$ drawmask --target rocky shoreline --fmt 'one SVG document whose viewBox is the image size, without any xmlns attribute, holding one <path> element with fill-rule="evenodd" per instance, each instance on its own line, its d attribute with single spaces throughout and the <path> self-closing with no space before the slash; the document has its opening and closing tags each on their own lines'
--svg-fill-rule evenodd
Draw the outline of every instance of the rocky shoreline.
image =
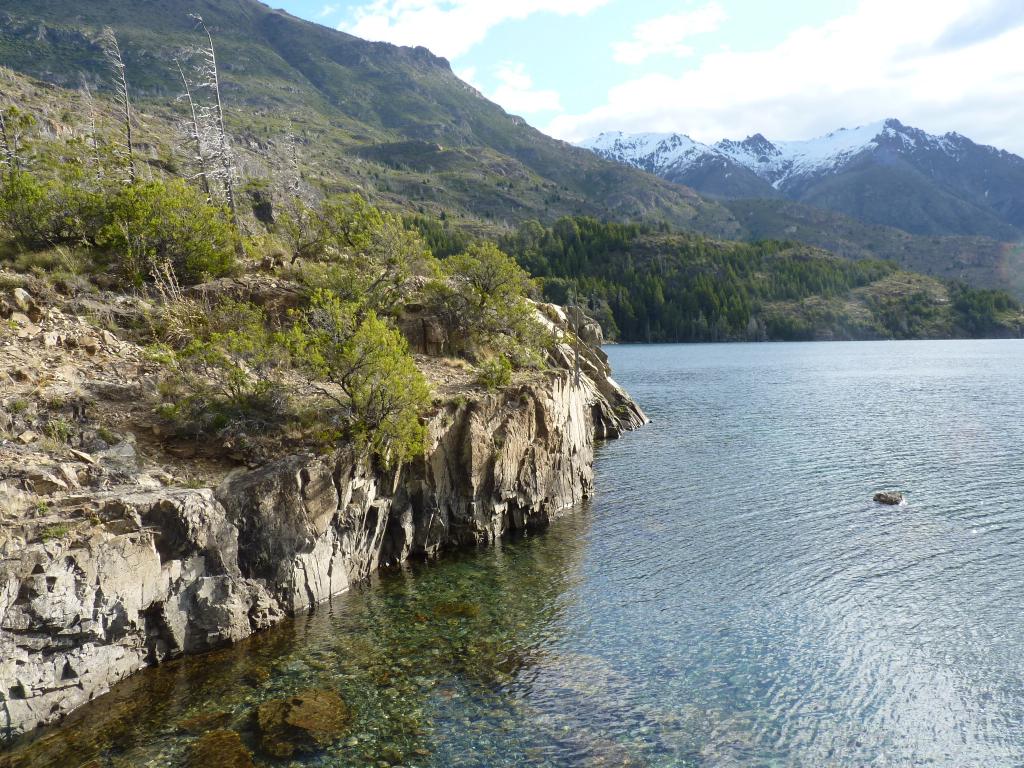
<svg viewBox="0 0 1024 768">
<path fill-rule="evenodd" d="M 77 465 L 35 458 L 19 473 L 0 482 L 0 501 L 13 509 L 30 498 L 45 497 L 46 513 L 5 520 L 0 532 L 0 742 L 60 719 L 141 669 L 181 655 L 199 653 L 235 642 L 332 597 L 380 568 L 412 558 L 432 558 L 451 548 L 490 543 L 513 531 L 541 527 L 592 494 L 594 443 L 646 423 L 643 412 L 611 378 L 606 359 L 598 347 L 583 348 L 579 381 L 573 376 L 573 350 L 564 344 L 555 349 L 551 371 L 496 393 L 453 398 L 430 416 L 428 449 L 422 458 L 399 470 L 384 471 L 342 450 L 330 456 L 292 455 L 253 469 L 236 470 L 211 487 L 185 487 L 147 471 L 130 444 L 119 444 L 97 457 L 78 452 Z M 90 474 L 105 476 L 104 483 L 84 482 Z"/>
</svg>

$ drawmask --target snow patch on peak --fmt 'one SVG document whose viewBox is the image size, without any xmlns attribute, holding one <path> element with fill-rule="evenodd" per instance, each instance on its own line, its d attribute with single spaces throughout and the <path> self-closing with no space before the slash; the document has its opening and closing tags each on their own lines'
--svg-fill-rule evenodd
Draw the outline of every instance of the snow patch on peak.
<svg viewBox="0 0 1024 768">
<path fill-rule="evenodd" d="M 650 133 L 626 134 L 620 131 L 602 133 L 595 137 L 582 142 L 580 146 L 589 149 L 606 158 L 618 160 L 656 173 L 687 159 L 697 157 L 707 153 L 711 148 L 684 135 L 672 133 Z"/>
<path fill-rule="evenodd" d="M 731 161 L 747 168 L 778 188 L 793 177 L 808 174 L 833 171 L 861 152 L 876 148 L 883 133 L 902 134 L 906 130 L 898 121 L 890 119 L 851 129 L 840 129 L 820 138 L 804 141 L 772 142 L 759 133 L 740 141 L 725 139 L 713 145 L 705 145 L 679 133 L 651 133 L 629 134 L 618 131 L 603 133 L 580 144 L 606 158 L 624 162 L 654 173 L 660 173 L 670 168 L 685 170 L 691 165 L 708 160 Z"/>
<path fill-rule="evenodd" d="M 888 121 L 881 121 L 850 129 L 842 128 L 819 138 L 803 141 L 779 142 L 780 155 L 788 166 L 783 176 L 771 181 L 777 187 L 791 177 L 835 170 L 862 152 L 877 148 L 879 136 L 886 130 Z"/>
<path fill-rule="evenodd" d="M 696 165 L 711 160 L 726 164 L 730 161 L 748 169 L 778 189 L 800 178 L 838 172 L 860 154 L 882 148 L 898 151 L 937 150 L 957 159 L 973 145 L 969 139 L 954 133 L 936 137 L 893 118 L 883 120 L 852 128 L 843 128 L 814 139 L 799 141 L 771 141 L 758 133 L 741 141 L 725 139 L 711 146 L 697 142 L 684 135 L 673 133 L 626 134 L 621 132 L 604 133 L 582 144 L 605 157 L 624 162 L 654 173 L 662 173 L 669 169 L 683 172 Z"/>
</svg>

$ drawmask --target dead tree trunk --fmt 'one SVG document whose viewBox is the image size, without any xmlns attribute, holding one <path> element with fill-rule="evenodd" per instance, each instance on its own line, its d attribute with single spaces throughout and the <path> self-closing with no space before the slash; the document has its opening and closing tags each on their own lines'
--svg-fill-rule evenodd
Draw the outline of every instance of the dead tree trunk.
<svg viewBox="0 0 1024 768">
<path fill-rule="evenodd" d="M 89 121 L 90 142 L 93 162 L 95 167 L 95 177 L 97 182 L 101 182 L 104 175 L 100 146 L 98 110 L 90 87 L 87 80 L 82 75 L 81 86 L 82 96 Z"/>
<path fill-rule="evenodd" d="M 0 109 L 0 153 L 2 153 L 2 161 L 4 166 L 8 173 L 12 173 L 16 168 L 17 163 L 13 143 L 13 139 L 8 124 L 6 110 Z"/>
<path fill-rule="evenodd" d="M 191 14 L 192 17 L 207 35 L 208 45 L 202 52 L 204 63 L 205 84 L 210 90 L 213 97 L 213 122 L 216 159 L 220 163 L 219 173 L 224 189 L 225 198 L 236 229 L 240 229 L 234 185 L 234 167 L 230 143 L 226 130 L 220 84 L 219 71 L 212 34 L 199 14 Z"/>
<path fill-rule="evenodd" d="M 184 94 L 190 110 L 189 138 L 194 145 L 194 158 L 198 169 L 198 173 L 203 190 L 209 199 L 211 192 L 206 159 L 203 149 L 203 140 L 198 111 L 188 80 L 180 61 L 176 59 L 176 63 L 184 88 Z"/>
<path fill-rule="evenodd" d="M 135 183 L 136 175 L 133 145 L 131 106 L 126 76 L 126 69 L 118 42 L 114 31 L 109 27 L 105 27 L 101 37 L 105 56 L 110 67 L 119 110 L 119 116 L 123 124 L 124 132 L 124 143 L 126 154 L 126 167 L 129 183 Z"/>
</svg>

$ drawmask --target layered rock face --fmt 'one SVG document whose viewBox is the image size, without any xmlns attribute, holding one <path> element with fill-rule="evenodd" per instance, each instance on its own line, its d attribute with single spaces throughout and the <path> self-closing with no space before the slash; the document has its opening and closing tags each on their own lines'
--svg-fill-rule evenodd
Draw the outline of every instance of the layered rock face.
<svg viewBox="0 0 1024 768">
<path fill-rule="evenodd" d="M 140 668 L 178 654 L 205 651 L 242 638 L 285 617 L 281 609 L 263 585 L 240 575 L 237 562 L 238 533 L 210 490 L 166 490 L 130 494 L 115 493 L 61 500 L 66 507 L 77 506 L 97 522 L 86 535 L 27 545 L 16 534 L 4 541 L 0 563 L 0 729 L 9 736 L 58 719 Z"/>
<path fill-rule="evenodd" d="M 644 424 L 644 414 L 612 380 L 600 350 L 559 348 L 563 368 L 502 392 L 454 401 L 431 416 L 426 456 L 397 471 L 382 471 L 344 451 L 330 457 L 290 456 L 254 470 L 230 475 L 216 489 L 142 488 L 138 480 L 99 492 L 54 492 L 51 504 L 76 525 L 41 532 L 27 524 L 0 530 L 0 740 L 58 719 L 139 669 L 181 654 L 200 652 L 238 640 L 343 591 L 378 568 L 413 557 L 434 557 L 447 548 L 493 541 L 511 531 L 541 526 L 586 498 L 593 491 L 593 442 Z M 0 505 L 15 502 L 19 489 L 0 483 Z"/>
</svg>

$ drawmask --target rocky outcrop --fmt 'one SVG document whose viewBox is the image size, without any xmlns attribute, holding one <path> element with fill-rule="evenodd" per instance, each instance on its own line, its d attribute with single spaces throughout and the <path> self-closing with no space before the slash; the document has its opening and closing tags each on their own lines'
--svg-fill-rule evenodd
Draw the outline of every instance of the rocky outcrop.
<svg viewBox="0 0 1024 768">
<path fill-rule="evenodd" d="M 450 404 L 438 412 L 429 423 L 430 447 L 425 456 L 399 472 L 380 472 L 344 453 L 330 458 L 291 456 L 254 471 L 229 477 L 215 492 L 239 534 L 239 564 L 243 575 L 261 580 L 289 611 L 302 610 L 343 591 L 381 566 L 414 557 L 432 557 L 451 547 L 492 542 L 512 531 L 541 526 L 589 496 L 593 488 L 593 452 L 595 435 L 610 436 L 645 423 L 643 414 L 613 382 L 604 385 L 618 396 L 610 402 L 587 375 L 577 387 L 571 374 L 562 371 L 539 381 L 475 400 Z"/>
<path fill-rule="evenodd" d="M 244 637 L 277 622 L 284 614 L 260 582 L 240 577 L 237 567 L 237 530 L 226 521 L 224 511 L 208 489 L 162 491 L 64 499 L 69 519 L 86 521 L 88 528 L 44 533 L 40 542 L 30 543 L 30 534 L 13 536 L 4 543 L 0 563 L 0 727 L 10 734 L 56 720 L 141 668 L 174 655 L 204 651 Z"/>
<path fill-rule="evenodd" d="M 51 494 L 46 513 L 23 514 L 0 534 L 0 738 L 8 738 L 61 717 L 146 665 L 231 643 L 331 597 L 381 567 L 413 557 L 434 557 L 448 548 L 491 542 L 512 531 L 541 526 L 592 494 L 594 439 L 614 436 L 646 422 L 640 410 L 608 375 L 607 361 L 599 350 L 587 349 L 580 357 L 580 377 L 575 376 L 576 351 L 564 345 L 554 353 L 561 367 L 504 391 L 451 401 L 429 419 L 429 447 L 422 458 L 398 471 L 378 468 L 343 450 L 332 456 L 290 456 L 251 471 L 230 475 L 215 489 L 172 488 L 147 477 L 148 490 L 126 483 L 99 491 L 72 488 L 74 474 L 55 467 L 0 484 L 0 499 L 21 504 L 19 494 L 44 489 Z M 115 477 L 129 476 L 123 466 Z"/>
</svg>

